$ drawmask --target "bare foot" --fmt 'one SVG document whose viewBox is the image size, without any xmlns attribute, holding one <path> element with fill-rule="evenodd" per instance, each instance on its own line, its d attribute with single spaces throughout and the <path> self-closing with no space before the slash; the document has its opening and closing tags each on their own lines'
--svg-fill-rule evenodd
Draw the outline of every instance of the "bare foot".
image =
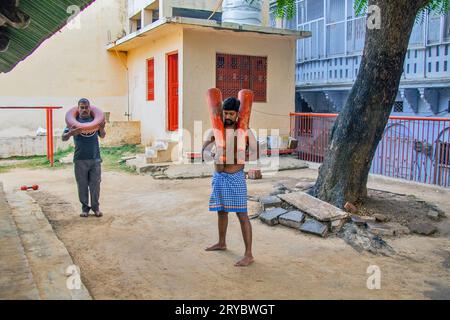
<svg viewBox="0 0 450 320">
<path fill-rule="evenodd" d="M 88 217 L 89 213 L 88 215 L 88 212 L 82 212 L 80 215 L 80 217 Z"/>
<path fill-rule="evenodd" d="M 205 251 L 210 251 L 225 250 L 227 249 L 226 245 L 223 245 L 218 243 L 216 244 L 211 246 L 205 249 Z"/>
<path fill-rule="evenodd" d="M 234 266 L 240 267 L 244 267 L 249 265 L 254 262 L 254 258 L 251 256 L 246 256 L 240 260 L 234 264 L 236 265 Z"/>
</svg>

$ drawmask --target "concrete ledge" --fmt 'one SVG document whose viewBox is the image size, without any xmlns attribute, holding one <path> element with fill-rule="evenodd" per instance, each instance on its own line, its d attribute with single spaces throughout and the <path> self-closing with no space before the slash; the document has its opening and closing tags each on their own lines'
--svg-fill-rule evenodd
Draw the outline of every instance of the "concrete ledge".
<svg viewBox="0 0 450 320">
<path fill-rule="evenodd" d="M 88 291 L 81 282 L 81 289 L 69 289 L 67 285 L 68 281 L 67 268 L 74 265 L 73 261 L 64 245 L 56 236 L 53 230 L 38 204 L 26 192 L 20 191 L 13 191 L 6 194 L 7 199 L 11 207 L 14 220 L 23 245 L 24 251 L 32 271 L 34 280 L 39 293 L 40 299 L 51 300 L 90 300 L 91 297 Z"/>
<path fill-rule="evenodd" d="M 0 158 L 7 158 L 17 156 L 25 156 L 46 155 L 47 150 L 46 147 L 46 136 L 24 136 L 20 137 L 0 137 Z M 54 139 L 55 151 L 62 150 L 66 149 L 73 144 L 72 140 L 65 142 L 62 141 L 61 137 L 55 135 Z"/>
<path fill-rule="evenodd" d="M 2 184 L 0 181 L 0 300 L 36 300 L 40 298 L 38 290 L 34 281 L 30 266 L 24 252 L 21 241 L 12 217 L 11 209 L 8 204 L 5 197 Z"/>
</svg>

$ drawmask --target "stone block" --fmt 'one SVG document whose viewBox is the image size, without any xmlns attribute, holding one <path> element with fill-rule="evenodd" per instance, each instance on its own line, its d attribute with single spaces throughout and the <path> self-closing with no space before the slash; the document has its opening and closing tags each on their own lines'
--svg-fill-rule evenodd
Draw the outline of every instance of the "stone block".
<svg viewBox="0 0 450 320">
<path fill-rule="evenodd" d="M 259 215 L 260 220 L 265 223 L 272 226 L 278 224 L 279 222 L 279 216 L 288 212 L 284 209 L 280 208 L 272 208 L 274 209 L 267 210 L 263 212 Z"/>
<path fill-rule="evenodd" d="M 248 172 L 248 179 L 254 180 L 261 179 L 262 179 L 262 174 L 260 169 L 250 169 Z"/>
<path fill-rule="evenodd" d="M 315 220 L 311 219 L 302 224 L 299 229 L 303 232 L 318 235 L 322 237 L 326 237 L 328 232 L 328 226 L 322 223 Z"/>
<path fill-rule="evenodd" d="M 266 210 L 269 208 L 276 207 L 280 207 L 282 203 L 282 200 L 276 196 L 264 196 L 266 197 L 261 197 L 259 200 L 262 206 L 263 211 L 264 210 Z"/>
<path fill-rule="evenodd" d="M 341 219 L 339 220 L 335 220 L 331 221 L 330 226 L 330 228 L 331 232 L 335 233 L 340 231 L 344 224 L 345 224 L 346 220 L 345 219 Z"/>
<path fill-rule="evenodd" d="M 389 221 L 389 218 L 386 216 L 382 214 L 374 214 L 373 216 L 375 217 L 376 221 L 381 222 L 385 222 Z"/>
<path fill-rule="evenodd" d="M 282 225 L 289 227 L 298 229 L 305 218 L 305 214 L 303 212 L 297 211 L 291 211 L 279 216 L 279 223 Z"/>
</svg>

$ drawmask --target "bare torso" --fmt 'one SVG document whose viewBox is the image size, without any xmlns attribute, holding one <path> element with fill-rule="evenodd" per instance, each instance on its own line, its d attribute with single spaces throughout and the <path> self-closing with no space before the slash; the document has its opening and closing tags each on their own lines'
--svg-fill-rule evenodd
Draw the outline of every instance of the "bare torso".
<svg viewBox="0 0 450 320">
<path fill-rule="evenodd" d="M 244 169 L 245 164 L 238 164 L 237 157 L 237 139 L 235 136 L 234 147 L 234 158 L 232 163 L 228 163 L 230 159 L 227 159 L 226 163 L 218 163 L 218 157 L 217 152 L 214 156 L 214 160 L 215 170 L 216 172 L 235 173 Z M 206 146 L 207 145 L 209 140 L 209 144 L 215 144 L 215 140 L 213 135 L 211 131 L 208 137 Z M 204 149 L 206 148 L 205 146 Z"/>
</svg>

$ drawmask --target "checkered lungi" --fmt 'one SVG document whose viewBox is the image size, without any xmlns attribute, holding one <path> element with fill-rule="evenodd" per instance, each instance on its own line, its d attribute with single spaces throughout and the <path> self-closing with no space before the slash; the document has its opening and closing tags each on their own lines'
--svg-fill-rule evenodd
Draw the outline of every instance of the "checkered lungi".
<svg viewBox="0 0 450 320">
<path fill-rule="evenodd" d="M 215 172 L 212 181 L 212 190 L 209 205 L 209 211 L 241 212 L 247 212 L 247 188 L 245 178 L 245 174 L 243 170 L 241 170 L 233 174 L 221 172 Z"/>
</svg>

